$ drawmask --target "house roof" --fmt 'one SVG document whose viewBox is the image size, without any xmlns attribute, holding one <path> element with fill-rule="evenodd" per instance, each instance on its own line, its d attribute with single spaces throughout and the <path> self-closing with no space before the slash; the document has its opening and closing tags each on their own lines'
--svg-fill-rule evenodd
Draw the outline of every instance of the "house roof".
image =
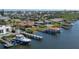
<svg viewBox="0 0 79 59">
<path fill-rule="evenodd" d="M 19 24 L 23 26 L 33 26 L 34 24 L 34 22 L 29 20 L 30 21 L 21 21 Z"/>
<path fill-rule="evenodd" d="M 63 18 L 53 18 L 55 19 L 51 19 L 51 21 L 58 22 L 60 22 L 64 20 Z"/>
<path fill-rule="evenodd" d="M 43 22 L 50 22 L 52 21 L 46 20 Z"/>
<path fill-rule="evenodd" d="M 34 23 L 43 23 L 43 21 L 37 21 Z"/>
</svg>

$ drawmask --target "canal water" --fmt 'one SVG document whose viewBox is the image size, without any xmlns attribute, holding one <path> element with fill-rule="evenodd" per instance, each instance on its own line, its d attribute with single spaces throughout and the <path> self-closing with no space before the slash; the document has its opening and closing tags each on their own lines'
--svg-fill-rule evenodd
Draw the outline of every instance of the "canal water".
<svg viewBox="0 0 79 59">
<path fill-rule="evenodd" d="M 34 33 L 41 36 L 43 36 L 43 39 L 39 41 L 37 40 L 32 39 L 31 45 L 30 46 L 26 45 L 27 46 L 20 45 L 12 47 L 12 49 L 78 49 L 79 47 L 79 21 L 76 21 L 73 26 L 73 27 L 68 30 L 66 30 L 62 29 L 61 32 L 61 33 L 54 35 L 44 33 L 40 32 Z M 1 46 L 0 44 L 0 48 L 3 48 L 2 44 Z"/>
</svg>

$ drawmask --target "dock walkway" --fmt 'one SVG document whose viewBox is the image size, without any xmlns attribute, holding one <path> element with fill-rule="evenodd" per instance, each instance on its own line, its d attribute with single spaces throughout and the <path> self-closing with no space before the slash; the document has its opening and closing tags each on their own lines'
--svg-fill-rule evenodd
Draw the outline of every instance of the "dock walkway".
<svg viewBox="0 0 79 59">
<path fill-rule="evenodd" d="M 12 44 L 11 43 L 11 42 L 1 39 L 0 40 L 1 42 L 5 43 L 6 47 L 10 47 L 14 45 Z"/>
<path fill-rule="evenodd" d="M 36 35 L 24 32 L 20 32 L 23 34 L 24 34 L 29 38 L 38 39 L 36 40 L 43 39 L 43 37 L 41 36 Z"/>
</svg>

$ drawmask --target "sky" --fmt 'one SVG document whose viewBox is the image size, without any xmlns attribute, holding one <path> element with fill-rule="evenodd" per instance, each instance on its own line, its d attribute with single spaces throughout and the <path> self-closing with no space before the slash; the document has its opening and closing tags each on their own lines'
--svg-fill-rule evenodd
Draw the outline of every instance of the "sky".
<svg viewBox="0 0 79 59">
<path fill-rule="evenodd" d="M 79 1 L 77 0 L 0 0 L 0 9 L 55 9 L 59 10 L 63 9 L 72 10 L 79 10 Z"/>
</svg>

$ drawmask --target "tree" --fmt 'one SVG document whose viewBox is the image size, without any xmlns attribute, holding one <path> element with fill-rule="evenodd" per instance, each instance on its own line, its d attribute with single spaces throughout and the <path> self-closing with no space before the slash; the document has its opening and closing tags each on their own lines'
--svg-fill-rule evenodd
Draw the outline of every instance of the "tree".
<svg viewBox="0 0 79 59">
<path fill-rule="evenodd" d="M 7 24 L 5 20 L 0 20 L 0 25 L 6 25 Z"/>
</svg>

